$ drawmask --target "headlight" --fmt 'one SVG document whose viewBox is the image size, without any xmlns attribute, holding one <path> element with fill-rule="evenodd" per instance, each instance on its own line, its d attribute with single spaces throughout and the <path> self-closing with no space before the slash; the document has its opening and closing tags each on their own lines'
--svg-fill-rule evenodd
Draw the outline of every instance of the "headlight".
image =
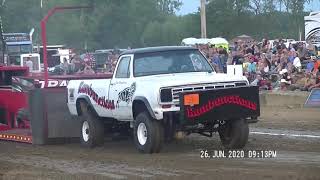
<svg viewBox="0 0 320 180">
<path fill-rule="evenodd" d="M 160 100 L 162 103 L 171 102 L 172 102 L 172 92 L 171 88 L 167 89 L 161 89 L 160 92 Z"/>
</svg>

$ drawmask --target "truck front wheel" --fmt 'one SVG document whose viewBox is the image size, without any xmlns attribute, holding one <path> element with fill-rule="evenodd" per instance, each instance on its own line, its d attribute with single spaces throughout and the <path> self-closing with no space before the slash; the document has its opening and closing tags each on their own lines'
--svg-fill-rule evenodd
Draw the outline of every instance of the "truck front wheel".
<svg viewBox="0 0 320 180">
<path fill-rule="evenodd" d="M 91 148 L 95 146 L 102 145 L 104 141 L 104 126 L 103 122 L 98 119 L 88 106 L 86 102 L 80 102 L 81 112 L 82 112 L 81 117 L 81 124 L 82 124 L 81 128 L 80 137 L 81 144 L 82 144 L 87 147 Z"/>
<path fill-rule="evenodd" d="M 162 124 L 153 119 L 147 112 L 141 112 L 136 116 L 134 126 L 134 142 L 138 150 L 143 153 L 152 153 L 156 152 L 156 153 L 160 151 L 163 139 L 163 135 L 162 131 L 163 131 L 161 124 L 162 126 Z"/>
<path fill-rule="evenodd" d="M 232 120 L 228 122 L 223 126 L 221 128 L 219 131 L 219 135 L 223 146 L 228 149 L 236 149 L 243 148 L 246 144 L 248 140 L 249 130 L 248 124 L 245 119 L 241 119 L 237 120 Z"/>
</svg>

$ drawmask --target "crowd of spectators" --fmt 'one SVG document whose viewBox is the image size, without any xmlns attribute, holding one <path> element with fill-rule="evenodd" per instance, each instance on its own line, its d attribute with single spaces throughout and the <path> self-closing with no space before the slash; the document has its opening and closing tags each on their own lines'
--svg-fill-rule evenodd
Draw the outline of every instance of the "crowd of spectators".
<svg viewBox="0 0 320 180">
<path fill-rule="evenodd" d="M 262 89 L 269 90 L 278 89 L 295 91 L 293 90 L 309 91 L 314 88 L 320 87 L 320 75 L 319 71 L 320 67 L 320 55 L 316 46 L 303 42 L 296 42 L 294 41 L 291 43 L 281 39 L 272 41 L 268 41 L 267 39 L 263 39 L 262 42 L 252 41 L 254 42 L 235 42 L 228 50 L 221 47 L 217 47 L 213 45 L 195 45 L 211 62 L 217 72 L 226 73 L 227 65 L 235 64 L 238 65 L 242 65 L 244 74 L 252 85 L 258 85 Z"/>
<path fill-rule="evenodd" d="M 228 48 L 212 45 L 204 44 L 200 45 L 200 44 L 195 45 L 210 61 L 213 66 L 218 73 L 226 73 L 227 69 L 227 65 L 242 65 L 244 74 L 252 85 L 258 85 L 260 89 L 269 90 L 293 90 L 309 91 L 314 88 L 320 88 L 320 49 L 318 50 L 314 45 L 303 42 L 287 42 L 284 40 L 279 40 L 269 41 L 263 38 L 262 42 L 252 41 L 238 41 L 236 42 Z M 94 74 L 99 72 L 108 73 L 114 72 L 120 52 L 120 51 L 112 50 L 105 57 L 105 61 L 102 66 L 97 63 L 94 56 L 88 52 L 81 56 L 77 55 L 73 56 L 69 62 L 65 59 L 62 64 L 63 74 Z"/>
<path fill-rule="evenodd" d="M 115 69 L 117 63 L 118 57 L 119 57 L 121 52 L 116 50 L 111 51 L 106 53 L 103 53 L 101 58 L 103 59 L 101 63 L 101 61 L 97 62 L 97 57 L 95 57 L 95 53 L 85 53 L 81 55 L 73 54 L 68 61 L 65 57 L 62 63 L 54 67 L 51 71 L 52 74 L 61 75 L 69 75 L 74 74 L 72 75 L 89 74 L 109 73 L 113 73 Z"/>
</svg>

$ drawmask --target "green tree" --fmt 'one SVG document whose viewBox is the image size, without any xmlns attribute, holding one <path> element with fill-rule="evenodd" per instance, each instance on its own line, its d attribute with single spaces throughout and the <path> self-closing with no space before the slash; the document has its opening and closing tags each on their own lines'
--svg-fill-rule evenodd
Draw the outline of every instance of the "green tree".
<svg viewBox="0 0 320 180">
<path fill-rule="evenodd" d="M 175 11 L 180 9 L 180 8 L 182 4 L 181 0 L 156 0 L 157 6 L 160 11 L 161 12 L 168 15 L 174 15 Z"/>
</svg>

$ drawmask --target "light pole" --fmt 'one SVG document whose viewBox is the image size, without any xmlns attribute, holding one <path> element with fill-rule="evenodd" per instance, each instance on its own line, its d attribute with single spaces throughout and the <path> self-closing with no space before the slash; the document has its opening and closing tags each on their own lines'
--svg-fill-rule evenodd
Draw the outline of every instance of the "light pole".
<svg viewBox="0 0 320 180">
<path fill-rule="evenodd" d="M 201 18 L 201 38 L 205 38 L 207 37 L 206 26 L 206 0 L 200 0 L 201 2 L 200 10 Z"/>
</svg>

